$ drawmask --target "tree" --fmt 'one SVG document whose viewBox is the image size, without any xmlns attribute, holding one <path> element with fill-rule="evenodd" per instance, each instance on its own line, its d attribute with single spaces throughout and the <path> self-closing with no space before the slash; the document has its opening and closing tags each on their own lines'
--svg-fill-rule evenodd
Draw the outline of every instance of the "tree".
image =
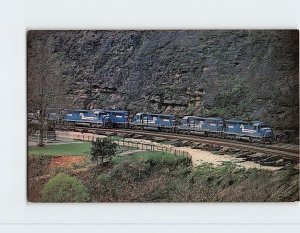
<svg viewBox="0 0 300 233">
<path fill-rule="evenodd" d="M 91 152 L 92 160 L 97 162 L 97 164 L 98 166 L 100 161 L 102 166 L 105 158 L 107 161 L 111 161 L 112 159 L 116 154 L 117 144 L 113 142 L 110 138 L 102 138 L 104 139 L 97 138 L 96 141 L 92 142 Z"/>
<path fill-rule="evenodd" d="M 62 58 L 59 53 L 52 52 L 51 41 L 42 31 L 39 35 L 34 32 L 28 32 L 28 53 L 27 94 L 28 94 L 27 98 L 28 114 L 33 115 L 39 132 L 39 146 L 43 146 L 43 134 L 49 122 L 49 117 L 50 113 L 59 113 L 59 109 L 67 107 L 71 105 L 71 101 L 67 97 L 68 85 L 70 80 L 67 76 L 61 75 L 64 68 Z"/>
<path fill-rule="evenodd" d="M 89 196 L 81 182 L 75 178 L 68 175 L 64 173 L 59 173 L 48 181 L 45 185 L 42 192 L 42 201 L 47 202 L 85 202 L 89 200 Z"/>
</svg>

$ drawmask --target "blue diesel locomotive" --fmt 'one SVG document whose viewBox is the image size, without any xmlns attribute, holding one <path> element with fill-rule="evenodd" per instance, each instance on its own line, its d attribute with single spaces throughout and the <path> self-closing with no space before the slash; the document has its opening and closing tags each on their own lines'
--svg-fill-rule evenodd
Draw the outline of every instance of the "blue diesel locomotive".
<svg viewBox="0 0 300 233">
<path fill-rule="evenodd" d="M 238 139 L 247 140 L 255 142 L 272 142 L 274 139 L 274 134 L 272 129 L 263 122 L 261 121 L 252 121 L 230 120 L 225 120 L 225 124 L 224 131 L 226 137 L 232 139 Z"/>
<path fill-rule="evenodd" d="M 61 121 L 65 124 L 78 125 L 82 125 L 94 127 L 105 127 L 103 128 L 114 127 L 127 126 L 128 122 L 128 115 L 127 111 L 108 110 L 98 109 L 94 109 L 92 110 L 73 110 L 69 111 L 65 114 L 63 120 Z"/>
<path fill-rule="evenodd" d="M 134 120 L 130 123 L 132 128 L 151 129 L 163 130 L 170 131 L 174 131 L 176 128 L 175 119 L 175 115 L 162 114 L 150 113 L 137 113 L 133 119 Z"/>
<path fill-rule="evenodd" d="M 112 110 L 95 109 L 91 110 L 73 110 L 66 113 L 62 121 L 64 124 L 79 125 L 83 125 L 91 127 L 101 127 L 105 128 L 114 127 L 118 127 L 142 129 L 167 131 L 172 132 L 192 134 L 201 134 L 206 136 L 245 140 L 256 142 L 271 142 L 275 140 L 275 136 L 271 127 L 267 126 L 264 122 L 258 121 L 229 120 L 219 117 L 184 116 L 179 124 L 176 124 L 176 116 L 171 114 L 143 113 L 137 113 L 130 123 L 129 120 L 127 111 L 119 110 Z"/>
<path fill-rule="evenodd" d="M 186 116 L 182 118 L 181 123 L 177 128 L 178 132 L 185 133 L 197 134 L 199 133 L 207 136 L 220 137 L 224 138 L 245 140 L 249 141 L 258 142 L 272 142 L 275 138 L 272 128 L 268 126 L 262 121 L 253 121 L 231 120 L 225 120 L 219 117 L 208 118 L 192 116 Z"/>
<path fill-rule="evenodd" d="M 220 136 L 223 134 L 223 130 L 224 122 L 223 118 L 217 117 L 206 118 L 202 117 L 190 116 L 184 116 L 181 121 L 181 125 L 178 125 L 177 129 L 179 133 L 183 133 L 202 134 L 208 136 Z"/>
<path fill-rule="evenodd" d="M 82 125 L 94 127 L 107 127 L 111 125 L 112 123 L 110 118 L 108 114 L 103 110 L 99 109 L 94 109 L 96 110 L 75 110 L 67 111 L 62 121 L 65 124 L 78 125 Z"/>
</svg>

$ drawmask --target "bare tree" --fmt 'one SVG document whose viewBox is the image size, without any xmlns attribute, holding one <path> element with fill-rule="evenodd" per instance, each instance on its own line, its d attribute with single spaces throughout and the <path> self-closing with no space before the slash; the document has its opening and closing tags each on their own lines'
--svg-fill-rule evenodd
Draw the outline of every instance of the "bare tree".
<svg viewBox="0 0 300 233">
<path fill-rule="evenodd" d="M 46 41 L 41 40 L 37 40 L 32 43 L 28 49 L 28 53 L 27 92 L 27 100 L 28 112 L 34 115 L 39 133 L 39 140 L 38 145 L 43 147 L 43 135 L 49 120 L 49 114 L 54 112 L 58 113 L 58 109 L 65 108 L 71 104 L 67 97 L 67 90 L 70 79 L 62 74 L 63 65 L 59 55 L 55 53 L 51 53 L 49 46 Z"/>
</svg>

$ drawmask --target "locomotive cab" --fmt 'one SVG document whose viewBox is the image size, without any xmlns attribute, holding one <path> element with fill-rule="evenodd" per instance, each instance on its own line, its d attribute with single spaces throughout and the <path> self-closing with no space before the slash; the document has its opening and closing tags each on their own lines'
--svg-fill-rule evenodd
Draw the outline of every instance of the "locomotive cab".
<svg viewBox="0 0 300 233">
<path fill-rule="evenodd" d="M 257 132 L 261 135 L 262 139 L 262 141 L 267 142 L 272 142 L 274 139 L 275 138 L 274 135 L 272 128 L 267 125 L 263 123 L 262 123 L 257 126 Z"/>
<path fill-rule="evenodd" d="M 184 128 L 188 127 L 191 120 L 192 116 L 185 116 L 181 119 L 180 124 L 181 122 L 180 128 Z"/>
<path fill-rule="evenodd" d="M 130 122 L 131 127 L 140 129 L 143 128 L 143 124 L 144 120 L 143 119 L 144 116 L 143 115 L 145 114 L 141 113 L 137 113 L 133 118 L 132 122 Z"/>
<path fill-rule="evenodd" d="M 134 116 L 133 121 L 132 123 L 136 124 L 137 123 L 142 123 L 143 121 L 143 116 L 142 115 L 144 114 L 140 113 L 138 113 Z"/>
<path fill-rule="evenodd" d="M 111 121 L 110 117 L 108 113 L 101 109 L 94 109 L 94 113 L 96 118 L 95 122 L 97 127 L 98 126 L 109 127 L 111 125 Z"/>
</svg>

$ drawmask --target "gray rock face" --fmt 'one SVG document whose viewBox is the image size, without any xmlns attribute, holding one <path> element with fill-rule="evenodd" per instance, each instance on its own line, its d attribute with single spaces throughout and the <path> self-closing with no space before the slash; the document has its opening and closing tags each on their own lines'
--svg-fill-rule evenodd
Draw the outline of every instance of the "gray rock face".
<svg viewBox="0 0 300 233">
<path fill-rule="evenodd" d="M 211 31 L 29 31 L 28 36 L 28 59 L 34 55 L 34 49 L 39 42 L 46 46 L 61 59 L 63 75 L 72 78 L 72 84 L 70 88 L 70 94 L 78 108 L 122 108 L 134 113 L 141 111 L 172 113 L 182 116 L 188 114 L 211 116 L 222 116 L 228 118 L 257 119 L 265 121 L 280 130 L 298 130 L 298 121 L 299 99 L 298 91 L 299 83 L 298 76 L 299 70 L 298 31 L 285 30 L 277 31 L 216 31 Z"/>
</svg>

